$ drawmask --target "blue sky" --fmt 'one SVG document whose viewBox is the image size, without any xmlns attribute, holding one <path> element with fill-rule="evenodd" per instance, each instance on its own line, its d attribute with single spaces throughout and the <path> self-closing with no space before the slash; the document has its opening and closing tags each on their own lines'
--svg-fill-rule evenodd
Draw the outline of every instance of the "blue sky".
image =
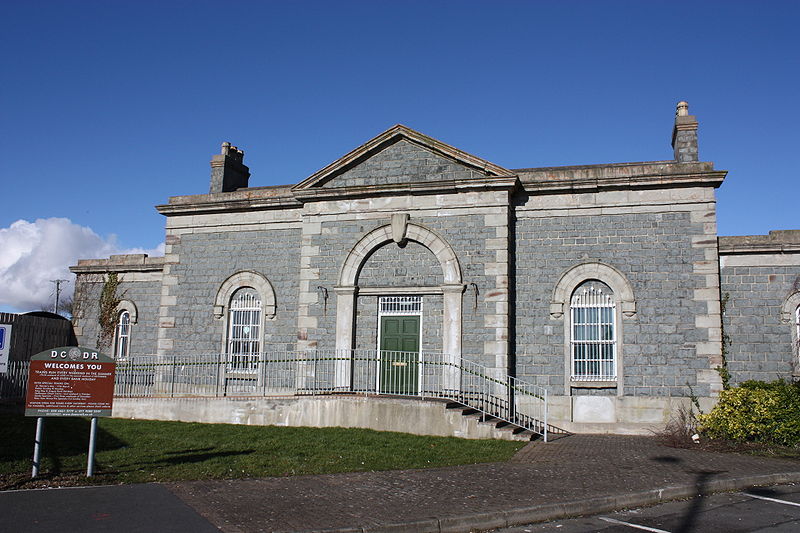
<svg viewBox="0 0 800 533">
<path fill-rule="evenodd" d="M 28 310 L 51 289 L 46 282 L 81 255 L 156 249 L 163 240 L 164 218 L 153 209 L 173 195 L 207 193 L 210 157 L 226 139 L 244 150 L 253 186 L 295 183 L 394 124 L 401 123 L 507 168 L 671 159 L 670 135 L 676 101 L 686 99 L 699 121 L 700 158 L 730 172 L 718 195 L 719 234 L 761 234 L 773 229 L 797 229 L 798 171 L 793 157 L 799 148 L 800 2 L 533 2 L 355 2 L 65 1 L 4 2 L 0 89 L 0 178 L 4 200 L 0 218 L 0 310 Z M 68 219 L 46 224 L 37 219 Z"/>
</svg>

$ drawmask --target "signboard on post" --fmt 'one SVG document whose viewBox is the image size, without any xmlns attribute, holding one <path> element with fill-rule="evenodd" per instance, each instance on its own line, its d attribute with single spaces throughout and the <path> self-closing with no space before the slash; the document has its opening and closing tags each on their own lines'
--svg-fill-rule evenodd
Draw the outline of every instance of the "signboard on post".
<svg viewBox="0 0 800 533">
<path fill-rule="evenodd" d="M 113 359 L 93 349 L 73 346 L 54 348 L 35 355 L 31 358 L 27 390 L 25 415 L 38 417 L 61 416 L 75 416 L 106 417 L 111 416 L 114 387 L 115 363 Z"/>
<path fill-rule="evenodd" d="M 5 374 L 8 370 L 9 355 L 10 351 L 12 326 L 8 324 L 0 325 L 0 374 Z"/>
</svg>

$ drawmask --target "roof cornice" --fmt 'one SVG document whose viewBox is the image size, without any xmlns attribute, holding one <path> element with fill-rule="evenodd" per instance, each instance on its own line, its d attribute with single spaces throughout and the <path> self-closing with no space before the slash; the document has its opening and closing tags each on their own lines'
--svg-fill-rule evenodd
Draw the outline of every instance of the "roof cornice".
<svg viewBox="0 0 800 533">
<path fill-rule="evenodd" d="M 663 174 L 624 176 L 553 179 L 545 181 L 527 179 L 521 181 L 526 192 L 531 193 L 551 194 L 569 192 L 589 192 L 601 190 L 609 190 L 629 188 L 638 189 L 701 186 L 718 188 L 722 183 L 728 171 L 712 171 L 708 172 L 700 172 L 673 174 Z"/>
<path fill-rule="evenodd" d="M 127 255 L 113 255 L 107 259 L 83 259 L 78 261 L 78 265 L 70 266 L 69 270 L 76 274 L 119 272 L 139 272 L 162 271 L 166 260 L 163 256 L 155 257 L 150 257 L 145 254 L 129 254 Z"/>
<path fill-rule="evenodd" d="M 256 197 L 234 198 L 207 198 L 212 195 L 207 195 L 204 200 L 156 205 L 158 212 L 166 216 L 171 216 L 191 214 L 202 214 L 224 212 L 237 212 L 257 210 L 286 209 L 303 207 L 293 196 L 288 196 L 261 198 Z"/>
<path fill-rule="evenodd" d="M 306 203 L 316 201 L 324 201 L 342 198 L 348 198 L 382 196 L 417 195 L 452 193 L 479 190 L 513 190 L 520 184 L 517 176 L 491 176 L 485 177 L 411 183 L 365 186 L 341 188 L 317 188 L 297 190 L 293 192 L 298 202 Z"/>
</svg>

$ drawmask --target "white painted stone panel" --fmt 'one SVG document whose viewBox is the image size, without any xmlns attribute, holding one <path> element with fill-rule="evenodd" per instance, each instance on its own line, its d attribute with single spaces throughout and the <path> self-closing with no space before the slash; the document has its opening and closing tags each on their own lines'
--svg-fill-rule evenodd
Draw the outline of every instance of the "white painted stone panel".
<svg viewBox="0 0 800 533">
<path fill-rule="evenodd" d="M 616 398 L 608 396 L 573 396 L 573 412 L 572 421 L 586 423 L 613 423 L 617 421 L 616 414 Z"/>
</svg>

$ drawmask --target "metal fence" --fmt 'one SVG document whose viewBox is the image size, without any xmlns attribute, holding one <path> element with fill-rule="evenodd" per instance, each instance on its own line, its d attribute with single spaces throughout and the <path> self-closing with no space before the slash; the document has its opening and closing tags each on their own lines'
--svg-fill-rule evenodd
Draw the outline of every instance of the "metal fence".
<svg viewBox="0 0 800 533">
<path fill-rule="evenodd" d="M 223 354 L 136 356 L 116 361 L 115 396 L 125 398 L 184 397 L 271 397 L 336 394 L 341 393 L 425 398 L 451 400 L 474 410 L 486 418 L 510 423 L 547 437 L 547 393 L 545 389 L 469 361 L 454 362 L 447 354 L 364 350 L 318 350 L 314 351 L 274 351 L 255 354 L 245 366 L 234 364 Z M 27 363 L 14 362 L 9 365 L 9 373 L 0 380 L 0 392 L 3 398 L 24 398 Z"/>
</svg>

